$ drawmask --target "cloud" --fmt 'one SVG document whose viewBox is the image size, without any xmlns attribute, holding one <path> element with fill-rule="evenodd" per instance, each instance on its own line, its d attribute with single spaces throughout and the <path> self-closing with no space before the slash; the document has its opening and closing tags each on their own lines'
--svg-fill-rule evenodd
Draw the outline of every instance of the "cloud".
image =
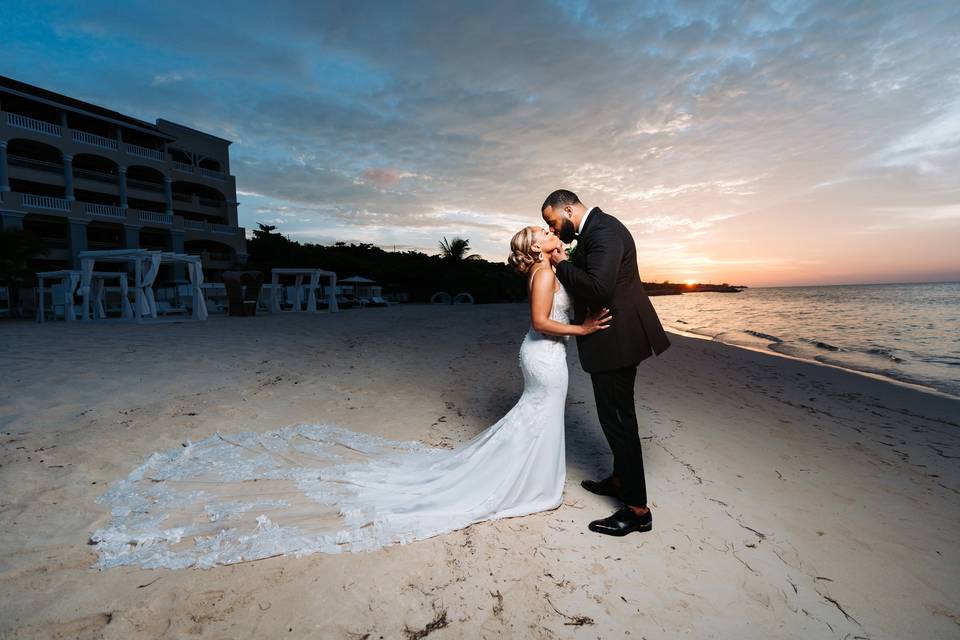
<svg viewBox="0 0 960 640">
<path fill-rule="evenodd" d="M 732 281 L 765 264 L 779 270 L 816 252 L 824 270 L 847 259 L 841 238 L 873 224 L 876 258 L 863 261 L 862 272 L 885 268 L 883 255 L 897 249 L 920 263 L 932 261 L 939 238 L 919 235 L 905 248 L 896 229 L 904 217 L 892 208 L 932 213 L 960 205 L 955 183 L 960 137 L 960 76 L 954 55 L 960 10 L 955 3 L 930 4 L 915 10 L 892 0 L 880 0 L 854 8 L 825 0 L 793 3 L 677 2 L 645 3 L 526 2 L 509 4 L 456 1 L 438 3 L 232 3 L 230 11 L 203 3 L 91 2 L 60 6 L 12 2 L 20 27 L 9 39 L 6 74 L 143 118 L 165 117 L 232 140 L 231 171 L 237 178 L 241 222 L 249 227 L 270 218 L 286 233 L 326 233 L 429 248 L 445 233 L 463 232 L 480 254 L 501 260 L 511 230 L 540 222 L 538 205 L 551 190 L 563 186 L 618 216 L 636 231 L 644 271 L 698 266 L 706 277 Z M 953 216 L 939 217 L 939 235 L 959 230 Z"/>
</svg>

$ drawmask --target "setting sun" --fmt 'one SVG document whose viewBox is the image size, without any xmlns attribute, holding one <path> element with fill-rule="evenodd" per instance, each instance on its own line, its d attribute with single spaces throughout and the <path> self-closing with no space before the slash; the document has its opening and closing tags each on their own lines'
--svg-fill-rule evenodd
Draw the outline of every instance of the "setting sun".
<svg viewBox="0 0 960 640">
<path fill-rule="evenodd" d="M 685 283 L 687 286 L 691 286 L 696 283 L 695 282 L 695 281 L 691 279 L 689 279 L 685 281 Z"/>
</svg>

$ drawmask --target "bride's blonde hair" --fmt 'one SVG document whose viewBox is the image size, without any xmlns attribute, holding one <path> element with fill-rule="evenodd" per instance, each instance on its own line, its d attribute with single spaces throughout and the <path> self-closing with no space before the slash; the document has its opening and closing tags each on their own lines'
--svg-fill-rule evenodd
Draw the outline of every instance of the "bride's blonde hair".
<svg viewBox="0 0 960 640">
<path fill-rule="evenodd" d="M 532 247 L 537 228 L 530 226 L 522 229 L 515 234 L 511 240 L 510 244 L 511 248 L 511 253 L 507 260 L 509 264 L 521 273 L 527 273 L 532 266 L 537 263 L 542 261 L 544 257 L 541 251 L 534 252 Z"/>
</svg>

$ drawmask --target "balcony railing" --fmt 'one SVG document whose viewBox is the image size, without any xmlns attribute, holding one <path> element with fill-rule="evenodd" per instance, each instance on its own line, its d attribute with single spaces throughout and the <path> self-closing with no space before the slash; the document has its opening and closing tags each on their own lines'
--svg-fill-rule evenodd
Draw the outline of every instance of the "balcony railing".
<svg viewBox="0 0 960 640">
<path fill-rule="evenodd" d="M 163 184 L 134 179 L 127 178 L 127 183 L 128 187 L 161 193 L 165 192 Z"/>
<path fill-rule="evenodd" d="M 59 163 L 14 155 L 8 155 L 7 159 L 10 166 L 19 166 L 36 170 L 44 171 L 63 175 L 64 171 L 64 165 Z"/>
<path fill-rule="evenodd" d="M 183 222 L 184 229 L 199 230 L 204 230 L 204 222 L 200 221 L 190 220 L 185 219 Z"/>
<path fill-rule="evenodd" d="M 119 150 L 119 144 L 117 140 L 86 132 L 77 130 L 72 130 L 72 137 L 73 141 L 98 147 L 108 149 L 115 150 Z"/>
<path fill-rule="evenodd" d="M 217 233 L 232 234 L 236 233 L 238 227 L 233 227 L 229 225 L 217 224 L 210 224 L 212 230 Z"/>
<path fill-rule="evenodd" d="M 84 203 L 84 210 L 86 214 L 94 216 L 121 219 L 126 219 L 126 213 L 124 209 L 120 207 L 109 205 L 94 203 Z"/>
<path fill-rule="evenodd" d="M 171 225 L 173 222 L 172 215 L 164 213 L 150 211 L 138 210 L 137 213 L 138 219 L 142 222 L 159 223 L 157 224 Z"/>
<path fill-rule="evenodd" d="M 224 173 L 217 171 L 201 167 L 196 167 L 196 172 L 200 175 L 211 178 L 216 180 L 225 181 L 227 176 Z"/>
<path fill-rule="evenodd" d="M 222 172 L 202 167 L 196 167 L 190 164 L 179 161 L 173 160 L 172 163 L 173 168 L 184 173 L 190 173 L 202 176 L 221 181 L 225 181 L 227 179 L 228 175 Z"/>
<path fill-rule="evenodd" d="M 155 149 L 151 149 L 128 143 L 126 146 L 126 152 L 129 154 L 162 162 L 165 160 L 163 151 Z"/>
<path fill-rule="evenodd" d="M 118 184 L 118 176 L 114 174 L 98 171 L 86 169 L 82 169 L 74 168 L 73 172 L 75 177 L 88 179 L 111 184 Z"/>
<path fill-rule="evenodd" d="M 7 124 L 12 126 L 42 133 L 55 137 L 62 137 L 62 127 L 54 124 L 14 113 L 7 113 Z"/>
<path fill-rule="evenodd" d="M 31 208 L 52 210 L 61 211 L 71 211 L 71 202 L 62 198 L 31 194 L 21 194 L 21 202 L 22 206 Z"/>
</svg>

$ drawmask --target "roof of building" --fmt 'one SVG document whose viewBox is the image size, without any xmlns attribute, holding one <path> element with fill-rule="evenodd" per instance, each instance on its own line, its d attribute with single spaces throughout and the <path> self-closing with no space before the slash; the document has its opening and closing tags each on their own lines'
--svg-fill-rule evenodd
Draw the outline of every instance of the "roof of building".
<svg viewBox="0 0 960 640">
<path fill-rule="evenodd" d="M 0 88 L 9 90 L 11 92 L 32 97 L 50 103 L 54 103 L 65 108 L 114 121 L 147 131 L 158 136 L 174 141 L 175 137 L 163 132 L 154 124 L 90 103 L 7 77 L 0 75 Z"/>
<path fill-rule="evenodd" d="M 376 281 L 364 277 L 358 276 L 354 276 L 339 280 L 342 284 L 344 282 L 355 283 L 375 283 Z"/>
<path fill-rule="evenodd" d="M 232 144 L 232 141 L 214 135 L 182 124 L 161 118 L 157 120 L 157 125 L 159 126 L 163 123 L 179 128 L 187 130 L 194 134 L 200 135 L 230 144 Z"/>
</svg>

